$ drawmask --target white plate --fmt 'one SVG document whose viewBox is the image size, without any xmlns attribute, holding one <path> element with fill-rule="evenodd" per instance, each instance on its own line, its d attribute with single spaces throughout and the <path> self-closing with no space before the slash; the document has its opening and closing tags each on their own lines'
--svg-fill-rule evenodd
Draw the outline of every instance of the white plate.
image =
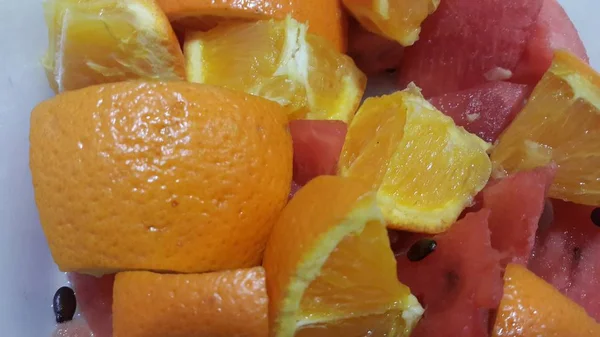
<svg viewBox="0 0 600 337">
<path fill-rule="evenodd" d="M 44 73 L 39 61 L 47 45 L 46 31 L 42 11 L 41 0 L 0 0 L 0 214 L 0 298 L 0 335 L 4 337 L 48 337 L 54 327 L 51 300 L 56 289 L 65 282 L 65 275 L 58 271 L 51 258 L 39 223 L 34 201 L 28 162 L 28 132 L 30 111 L 37 103 L 51 96 Z M 578 28 L 594 66 L 600 69 L 600 42 L 595 35 L 600 27 L 596 17 L 600 12 L 600 2 L 596 0 L 562 0 L 563 4 Z"/>
</svg>

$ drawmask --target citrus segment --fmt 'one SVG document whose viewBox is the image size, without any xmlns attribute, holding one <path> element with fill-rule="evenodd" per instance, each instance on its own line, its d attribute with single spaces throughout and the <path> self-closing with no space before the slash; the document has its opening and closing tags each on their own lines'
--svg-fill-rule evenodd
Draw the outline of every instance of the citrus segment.
<svg viewBox="0 0 600 337">
<path fill-rule="evenodd" d="M 557 174 L 549 192 L 552 197 L 589 205 L 600 205 L 600 174 L 597 169 L 600 165 L 600 75 L 577 57 L 567 52 L 559 51 L 555 55 L 552 66 L 535 89 L 525 108 L 502 135 L 491 156 L 494 166 L 495 174 L 500 175 L 547 165 L 552 160 L 558 165 Z"/>
<path fill-rule="evenodd" d="M 437 9 L 441 0 L 402 0 L 398 1 L 382 0 L 343 0 L 344 5 L 361 24 L 370 31 L 396 41 L 405 46 L 409 46 L 415 43 L 418 39 L 422 22 Z"/>
<path fill-rule="evenodd" d="M 265 99 L 221 88 L 182 82 L 122 82 L 66 92 L 40 104 L 32 111 L 30 137 L 30 163 L 36 200 L 41 220 L 53 257 L 61 270 L 100 274 L 113 271 L 130 270 L 147 270 L 185 272 L 199 272 L 255 266 L 260 263 L 268 235 L 288 197 L 292 175 L 292 148 L 285 111 L 280 106 Z"/>
<path fill-rule="evenodd" d="M 228 337 L 232 336 L 261 337 L 267 336 L 267 304 L 268 300 L 265 287 L 265 276 L 263 267 L 256 267 L 251 269 L 243 269 L 201 274 L 158 274 L 147 272 L 127 272 L 117 274 L 114 289 L 114 337 L 153 337 L 176 336 L 197 336 Z"/>
<path fill-rule="evenodd" d="M 583 337 L 600 336 L 600 325 L 595 320 L 588 316 L 584 309 L 563 295 L 557 290 L 521 265 L 509 264 L 504 275 L 504 294 L 498 312 L 493 331 L 493 337 L 509 336 L 514 337 L 520 336 L 525 337 L 543 336 L 548 337 L 576 336 Z"/>
<path fill-rule="evenodd" d="M 189 81 L 223 86 L 267 98 L 289 108 L 291 119 L 331 119 L 349 121 L 352 117 L 361 100 L 366 84 L 366 78 L 356 67 L 350 58 L 335 51 L 322 39 L 307 32 L 307 27 L 289 17 L 283 21 L 272 20 L 247 23 L 225 24 L 207 32 L 195 32 L 187 36 L 184 47 L 187 65 L 187 77 Z"/>
<path fill-rule="evenodd" d="M 218 23 L 235 20 L 240 21 L 244 20 L 283 19 L 288 15 L 301 22 L 307 24 L 311 33 L 321 36 L 327 40 L 339 51 L 344 51 L 346 43 L 346 19 L 341 4 L 337 1 L 305 0 L 253 0 L 249 1 L 229 0 L 156 0 L 169 18 L 177 26 L 183 26 L 187 29 L 196 29 L 207 30 L 215 27 Z"/>
<path fill-rule="evenodd" d="M 420 232 L 435 233 L 443 231 L 451 225 L 476 194 L 485 186 L 491 171 L 491 164 L 486 153 L 489 145 L 476 136 L 455 125 L 452 119 L 442 114 L 424 99 L 415 87 L 411 86 L 407 90 L 386 96 L 366 99 L 350 126 L 339 164 L 339 174 L 359 178 L 370 184 L 377 192 L 377 202 L 390 226 L 395 228 Z"/>
<path fill-rule="evenodd" d="M 111 0 L 89 1 L 65 0 L 46 0 L 45 9 L 49 35 L 49 48 L 43 60 L 50 84 L 56 92 L 82 88 L 90 85 L 134 79 L 184 80 L 185 76 L 184 59 L 177 39 L 166 17 L 153 0 Z"/>
<path fill-rule="evenodd" d="M 373 336 L 407 336 L 422 313 L 422 309 L 407 287 L 397 281 L 395 262 L 389 243 L 384 223 L 376 204 L 375 196 L 367 185 L 349 178 L 330 176 L 322 176 L 314 179 L 298 192 L 283 211 L 269 238 L 263 262 L 266 272 L 269 303 L 270 336 L 345 336 L 349 330 L 356 335 L 366 335 L 370 330 Z"/>
</svg>

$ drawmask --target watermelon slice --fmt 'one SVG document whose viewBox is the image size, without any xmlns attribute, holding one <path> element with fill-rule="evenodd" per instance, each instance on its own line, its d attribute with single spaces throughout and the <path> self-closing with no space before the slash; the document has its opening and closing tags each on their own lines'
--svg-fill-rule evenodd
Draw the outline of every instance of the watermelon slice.
<svg viewBox="0 0 600 337">
<path fill-rule="evenodd" d="M 488 142 L 494 142 L 500 134 L 512 121 L 524 105 L 524 101 L 530 92 L 530 88 L 524 85 L 498 81 L 488 83 L 469 89 L 432 98 L 430 102 L 440 110 L 453 119 L 457 125 L 462 126 L 468 131 L 477 135 Z"/>
<path fill-rule="evenodd" d="M 368 31 L 361 26 L 355 19 L 351 19 L 349 24 L 348 35 L 348 54 L 354 61 L 358 67 L 367 75 L 375 75 L 380 74 L 386 71 L 395 71 L 399 65 L 403 55 L 404 47 L 395 41 L 387 39 L 381 36 Z"/>
<path fill-rule="evenodd" d="M 403 87 L 413 80 L 422 89 L 424 96 L 428 98 L 472 88 L 492 80 L 498 80 L 510 78 L 524 52 L 542 6 L 543 0 L 442 0 L 437 11 L 424 22 L 419 40 L 411 47 L 405 49 L 399 72 L 399 84 Z"/>
<path fill-rule="evenodd" d="M 565 49 L 580 57 L 584 62 L 589 62 L 588 55 L 575 27 L 561 5 L 555 0 L 545 0 L 534 28 L 533 33 L 527 44 L 523 55 L 515 71 L 513 81 L 520 83 L 533 84 L 537 83 L 549 68 L 551 64 L 554 50 Z"/>
<path fill-rule="evenodd" d="M 76 273 L 70 273 L 69 278 L 75 291 L 79 310 L 89 326 L 95 337 L 112 337 L 112 295 L 114 279 L 114 275 L 107 275 L 100 278 Z"/>
<path fill-rule="evenodd" d="M 491 246 L 500 252 L 502 258 L 501 263 L 503 267 L 512 262 L 526 265 L 529 259 L 534 246 L 536 233 L 541 214 L 544 208 L 546 193 L 553 179 L 556 167 L 552 166 L 524 172 L 520 172 L 506 178 L 490 184 L 483 191 L 483 206 L 491 211 L 489 226 L 491 233 Z"/>
<path fill-rule="evenodd" d="M 411 262 L 406 255 L 397 256 L 398 276 L 399 280 L 410 287 L 412 292 L 417 296 L 426 309 L 423 317 L 411 336 L 415 337 L 436 336 L 444 337 L 467 336 L 486 336 L 488 329 L 488 320 L 489 310 L 498 306 L 502 293 L 502 286 L 500 256 L 491 246 L 488 224 L 489 210 L 482 210 L 476 213 L 467 214 L 464 218 L 453 225 L 448 232 L 433 237 L 437 244 L 436 250 L 420 261 Z"/>
<path fill-rule="evenodd" d="M 529 267 L 532 271 L 555 287 L 564 294 L 585 308 L 588 313 L 600 322 L 600 228 L 590 219 L 594 207 L 579 205 L 553 199 L 554 220 L 551 226 L 546 231 L 539 233 Z"/>
<path fill-rule="evenodd" d="M 347 131 L 347 126 L 344 122 L 338 121 L 316 120 L 294 120 L 289 123 L 289 127 L 293 142 L 294 160 L 294 180 L 298 185 L 302 186 L 315 177 L 322 175 L 336 175 L 337 165 Z"/>
</svg>

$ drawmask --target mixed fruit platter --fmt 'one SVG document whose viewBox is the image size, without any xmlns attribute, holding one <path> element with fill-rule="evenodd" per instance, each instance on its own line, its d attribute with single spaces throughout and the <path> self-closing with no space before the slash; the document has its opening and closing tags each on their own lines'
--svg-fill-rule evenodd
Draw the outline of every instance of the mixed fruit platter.
<svg viewBox="0 0 600 337">
<path fill-rule="evenodd" d="M 56 96 L 38 105 L 31 113 L 30 164 L 41 223 L 56 265 L 69 275 L 70 283 L 56 292 L 53 305 L 57 325 L 55 337 L 128 337 L 455 336 L 600 336 L 600 75 L 589 66 L 586 51 L 573 25 L 557 0 L 48 0 L 44 2 L 50 44 L 43 63 Z M 366 95 L 381 78 L 394 79 L 381 96 Z"/>
</svg>

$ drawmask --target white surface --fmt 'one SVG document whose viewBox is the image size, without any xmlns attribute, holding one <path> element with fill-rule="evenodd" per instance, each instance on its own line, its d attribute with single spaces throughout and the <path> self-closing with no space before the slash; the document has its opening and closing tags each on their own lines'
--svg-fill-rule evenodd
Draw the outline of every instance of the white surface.
<svg viewBox="0 0 600 337">
<path fill-rule="evenodd" d="M 65 281 L 64 274 L 59 273 L 52 261 L 43 235 L 38 223 L 28 165 L 28 140 L 29 112 L 38 102 L 52 96 L 39 61 L 46 47 L 46 31 L 42 13 L 41 0 L 0 0 L 0 213 L 0 291 L 2 291 L 0 303 L 0 337 L 49 337 L 54 325 L 51 302 L 55 289 Z M 600 69 L 600 40 L 594 37 L 600 26 L 595 16 L 600 14 L 600 0 L 562 0 L 579 30 L 594 66 Z"/>
</svg>

